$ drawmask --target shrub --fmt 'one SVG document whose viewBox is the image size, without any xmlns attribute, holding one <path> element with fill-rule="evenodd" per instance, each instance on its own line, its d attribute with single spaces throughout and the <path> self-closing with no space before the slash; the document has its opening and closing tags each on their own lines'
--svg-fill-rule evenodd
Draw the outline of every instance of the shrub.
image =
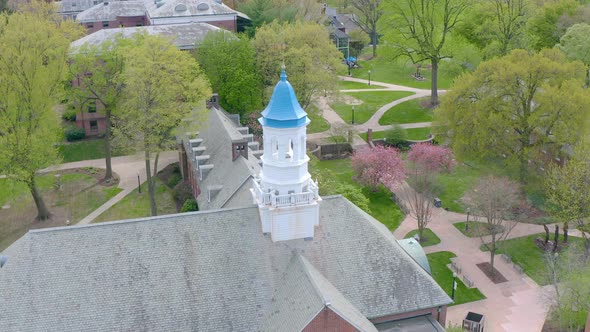
<svg viewBox="0 0 590 332">
<path fill-rule="evenodd" d="M 193 198 L 192 190 L 190 186 L 185 182 L 181 181 L 174 187 L 173 192 L 173 196 L 176 202 L 184 202 L 189 199 Z"/>
<path fill-rule="evenodd" d="M 85 131 L 83 128 L 79 128 L 75 126 L 68 126 L 65 131 L 65 136 L 67 141 L 74 141 L 79 140 L 85 138 Z"/>
<path fill-rule="evenodd" d="M 186 200 L 185 201 L 181 209 L 181 212 L 187 212 L 198 211 L 198 205 L 196 201 L 194 199 L 190 198 Z"/>
<path fill-rule="evenodd" d="M 167 182 L 168 187 L 173 188 L 182 180 L 182 178 L 181 174 L 177 173 L 172 173 L 169 179 L 168 180 L 168 184 Z"/>
<path fill-rule="evenodd" d="M 409 145 L 407 141 L 407 134 L 405 130 L 398 125 L 395 125 L 394 127 L 385 133 L 385 139 L 386 143 L 390 145 L 403 150 L 407 149 Z"/>
<path fill-rule="evenodd" d="M 64 111 L 62 115 L 62 118 L 66 121 L 75 122 L 76 118 L 76 110 L 74 109 L 69 109 L 65 111 Z"/>
</svg>

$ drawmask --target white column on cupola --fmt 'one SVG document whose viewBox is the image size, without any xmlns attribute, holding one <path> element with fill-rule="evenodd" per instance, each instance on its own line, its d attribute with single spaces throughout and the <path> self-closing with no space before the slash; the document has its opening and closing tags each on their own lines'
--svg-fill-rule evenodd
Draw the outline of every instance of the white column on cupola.
<svg viewBox="0 0 590 332">
<path fill-rule="evenodd" d="M 280 76 L 280 80 L 275 87 L 270 101 L 259 120 L 263 130 L 263 155 L 261 159 L 263 164 L 260 176 L 254 182 L 254 187 L 252 191 L 255 203 L 259 206 L 263 232 L 270 233 L 273 241 L 288 240 L 309 237 L 313 237 L 314 227 L 318 225 L 319 219 L 319 208 L 318 203 L 321 199 L 318 194 L 317 184 L 312 180 L 308 170 L 308 164 L 309 158 L 306 154 L 306 127 L 310 122 L 305 111 L 301 107 L 288 80 L 284 67 Z"/>
</svg>

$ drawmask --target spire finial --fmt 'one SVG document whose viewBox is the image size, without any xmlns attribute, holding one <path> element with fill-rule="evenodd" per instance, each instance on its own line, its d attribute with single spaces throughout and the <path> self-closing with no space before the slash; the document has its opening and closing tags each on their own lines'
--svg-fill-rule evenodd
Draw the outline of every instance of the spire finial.
<svg viewBox="0 0 590 332">
<path fill-rule="evenodd" d="M 286 72 L 286 67 L 284 62 L 283 61 L 281 68 L 281 73 L 280 75 L 281 81 L 286 81 L 287 77 Z"/>
</svg>

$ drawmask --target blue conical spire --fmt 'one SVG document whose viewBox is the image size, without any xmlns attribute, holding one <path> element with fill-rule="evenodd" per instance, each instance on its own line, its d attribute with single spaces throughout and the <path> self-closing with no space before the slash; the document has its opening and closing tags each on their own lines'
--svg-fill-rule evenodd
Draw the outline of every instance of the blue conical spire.
<svg viewBox="0 0 590 332">
<path fill-rule="evenodd" d="M 280 76 L 280 80 L 275 87 L 269 103 L 263 112 L 259 122 L 264 126 L 280 128 L 293 128 L 306 125 L 311 121 L 307 118 L 307 114 L 301 107 L 297 99 L 293 88 L 287 79 L 286 71 L 284 65 L 283 65 Z"/>
</svg>

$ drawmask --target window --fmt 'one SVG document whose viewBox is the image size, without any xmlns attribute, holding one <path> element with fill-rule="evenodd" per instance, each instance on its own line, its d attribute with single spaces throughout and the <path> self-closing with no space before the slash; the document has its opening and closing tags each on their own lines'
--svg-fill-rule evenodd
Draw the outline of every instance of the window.
<svg viewBox="0 0 590 332">
<path fill-rule="evenodd" d="M 94 0 L 93 3 L 93 5 L 97 5 L 98 4 L 98 0 Z"/>
<path fill-rule="evenodd" d="M 87 28 L 93 28 L 94 27 L 93 23 L 88 23 L 87 26 Z"/>
<path fill-rule="evenodd" d="M 96 106 L 96 101 L 92 101 L 88 104 L 87 111 L 89 113 L 95 113 L 97 111 Z"/>
<path fill-rule="evenodd" d="M 138 26 L 143 26 L 143 23 L 135 23 L 137 24 L 134 26 L 140 27 Z"/>
<path fill-rule="evenodd" d="M 90 128 L 91 132 L 97 132 L 98 130 L 98 124 L 96 120 L 92 120 L 94 121 L 90 121 Z"/>
<path fill-rule="evenodd" d="M 108 28 L 109 26 L 109 22 L 107 21 L 103 21 L 102 23 L 102 27 L 104 28 Z"/>
</svg>

